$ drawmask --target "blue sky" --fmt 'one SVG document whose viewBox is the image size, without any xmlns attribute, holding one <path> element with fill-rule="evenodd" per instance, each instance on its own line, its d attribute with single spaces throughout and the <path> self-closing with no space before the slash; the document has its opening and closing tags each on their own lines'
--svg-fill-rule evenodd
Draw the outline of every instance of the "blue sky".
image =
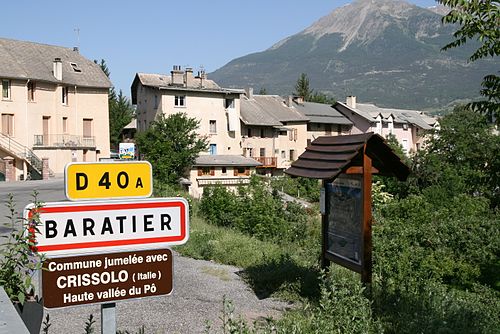
<svg viewBox="0 0 500 334">
<path fill-rule="evenodd" d="M 106 0 L 66 1 L 57 0 L 43 1 L 18 0 L 2 3 L 1 37 L 69 47 L 79 45 L 81 53 L 89 59 L 105 59 L 111 72 L 111 79 L 117 90 L 122 89 L 126 96 L 130 96 L 130 86 L 136 72 L 157 73 L 169 73 L 173 65 L 190 66 L 197 70 L 203 66 L 208 73 L 221 67 L 231 60 L 255 52 L 263 51 L 283 38 L 299 32 L 337 7 L 352 1 L 342 0 L 256 0 L 252 1 L 218 0 L 195 0 L 173 1 L 152 0 L 134 1 L 125 0 L 117 1 Z M 436 6 L 435 0 L 407 0 L 421 7 Z M 79 28 L 79 38 L 75 29 Z"/>
</svg>

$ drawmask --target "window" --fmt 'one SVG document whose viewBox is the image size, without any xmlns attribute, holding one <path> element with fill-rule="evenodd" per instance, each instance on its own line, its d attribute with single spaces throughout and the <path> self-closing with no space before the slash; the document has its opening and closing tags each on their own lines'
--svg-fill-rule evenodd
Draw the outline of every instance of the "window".
<svg viewBox="0 0 500 334">
<path fill-rule="evenodd" d="M 252 133 L 251 128 L 248 128 L 247 131 L 247 135 L 248 137 L 252 137 Z"/>
<path fill-rule="evenodd" d="M 5 135 L 12 136 L 14 135 L 13 126 L 14 115 L 12 114 L 2 114 L 2 125 L 1 132 Z"/>
<path fill-rule="evenodd" d="M 227 168 L 226 167 L 222 167 L 221 169 L 221 173 L 224 175 L 228 174 L 227 173 Z"/>
<path fill-rule="evenodd" d="M 254 156 L 253 149 L 254 148 L 249 148 L 247 149 L 248 151 L 248 157 L 253 157 Z"/>
<path fill-rule="evenodd" d="M 210 120 L 209 123 L 209 132 L 212 134 L 216 134 L 217 132 L 216 124 L 216 120 Z"/>
<path fill-rule="evenodd" d="M 249 176 L 250 174 L 250 169 L 247 167 L 234 167 L 234 176 Z"/>
<path fill-rule="evenodd" d="M 215 174 L 215 167 L 198 167 L 198 176 L 214 176 Z"/>
<path fill-rule="evenodd" d="M 281 158 L 285 159 L 286 157 L 286 151 L 282 150 L 281 153 Z"/>
<path fill-rule="evenodd" d="M 68 119 L 67 117 L 63 117 L 62 120 L 62 124 L 63 134 L 69 133 L 68 132 Z"/>
<path fill-rule="evenodd" d="M 84 138 L 88 138 L 92 136 L 92 119 L 83 119 L 83 136 Z"/>
<path fill-rule="evenodd" d="M 174 106 L 177 107 L 185 107 L 186 103 L 185 98 L 187 97 L 184 95 L 176 95 L 174 101 Z"/>
<path fill-rule="evenodd" d="M 226 109 L 230 109 L 234 108 L 234 99 L 228 99 L 230 98 L 226 99 L 225 100 L 225 107 Z"/>
<path fill-rule="evenodd" d="M 8 100 L 11 99 L 11 85 L 10 80 L 2 80 L 2 99 Z"/>
<path fill-rule="evenodd" d="M 61 101 L 63 105 L 68 105 L 68 87 L 62 87 L 62 97 Z"/>
<path fill-rule="evenodd" d="M 258 153 L 260 153 L 260 157 L 265 157 L 266 155 L 266 149 L 264 148 L 260 148 L 260 152 Z"/>
<path fill-rule="evenodd" d="M 73 71 L 79 73 L 83 71 L 79 68 L 79 67 L 77 63 L 70 62 L 70 66 L 72 67 Z"/>
<path fill-rule="evenodd" d="M 409 150 L 409 144 L 408 139 L 404 139 L 402 140 L 402 144 L 403 152 L 406 154 L 408 154 Z"/>
<path fill-rule="evenodd" d="M 215 144 L 210 144 L 209 149 L 209 154 L 212 155 L 216 155 L 217 153 L 217 145 Z"/>
<path fill-rule="evenodd" d="M 28 101 L 32 102 L 35 101 L 35 89 L 36 87 L 35 82 L 31 81 L 29 81 L 27 86 L 28 92 Z"/>
<path fill-rule="evenodd" d="M 280 136 L 286 136 L 287 135 L 287 131 L 285 130 L 280 130 L 279 133 Z"/>
<path fill-rule="evenodd" d="M 297 129 L 290 129 L 289 132 L 289 140 L 292 141 L 297 141 Z"/>
<path fill-rule="evenodd" d="M 265 138 L 265 130 L 266 129 L 262 128 L 260 130 L 260 136 L 261 138 Z"/>
<path fill-rule="evenodd" d="M 290 161 L 294 161 L 295 159 L 295 150 L 291 149 L 289 152 L 289 159 Z"/>
</svg>

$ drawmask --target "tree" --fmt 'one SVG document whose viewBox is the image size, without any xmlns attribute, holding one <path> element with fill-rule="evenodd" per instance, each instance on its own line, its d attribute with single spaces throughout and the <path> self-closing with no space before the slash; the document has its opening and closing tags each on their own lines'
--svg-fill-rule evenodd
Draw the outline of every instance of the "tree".
<svg viewBox="0 0 500 334">
<path fill-rule="evenodd" d="M 158 119 L 152 122 L 147 130 L 139 134 L 136 139 L 140 154 L 153 165 L 153 175 L 158 181 L 175 186 L 180 178 L 186 176 L 188 169 L 194 162 L 200 152 L 207 150 L 208 145 L 207 138 L 199 136 L 196 132 L 199 126 L 199 121 L 194 118 L 190 118 L 184 113 L 176 113 L 168 116 L 160 115 Z"/>
<path fill-rule="evenodd" d="M 311 88 L 310 90 L 309 83 L 309 79 L 306 73 L 301 73 L 296 83 L 295 87 L 295 91 L 294 95 L 302 97 L 305 101 L 309 101 L 309 99 L 313 92 Z"/>
<path fill-rule="evenodd" d="M 134 117 L 134 110 L 131 104 L 129 99 L 124 95 L 120 89 L 118 96 L 115 97 L 115 99 L 110 99 L 109 104 L 109 127 L 111 148 L 112 147 L 116 149 L 121 141 L 121 134 L 125 126 L 129 124 Z"/>
<path fill-rule="evenodd" d="M 434 189 L 436 194 L 451 196 L 462 193 L 474 196 L 483 196 L 490 199 L 492 206 L 498 206 L 500 202 L 500 137 L 492 132 L 492 128 L 488 124 L 485 116 L 472 112 L 469 108 L 460 107 L 440 120 L 440 130 L 435 132 L 430 138 L 425 149 L 415 156 L 414 169 L 420 189 Z"/>
<path fill-rule="evenodd" d="M 134 117 L 134 109 L 131 104 L 129 99 L 125 96 L 121 90 L 118 95 L 117 95 L 114 87 L 110 87 L 108 98 L 109 110 L 109 127 L 110 143 L 112 148 L 117 149 L 121 140 L 121 134 L 125 126 L 131 122 Z M 111 73 L 104 59 L 100 61 L 94 60 L 95 63 L 99 65 L 109 79 Z"/>
<path fill-rule="evenodd" d="M 480 45 L 474 53 L 468 58 L 472 62 L 482 58 L 500 56 L 500 1 L 496 0 L 437 0 L 437 2 L 442 4 L 451 8 L 451 11 L 442 19 L 444 23 L 460 24 L 459 28 L 454 34 L 455 40 L 443 47 L 443 51 L 460 46 L 473 39 L 478 40 Z M 483 78 L 482 87 L 480 93 L 486 100 L 471 103 L 470 107 L 479 112 L 495 116 L 498 125 L 500 122 L 500 76 L 495 74 L 491 74 Z"/>
</svg>

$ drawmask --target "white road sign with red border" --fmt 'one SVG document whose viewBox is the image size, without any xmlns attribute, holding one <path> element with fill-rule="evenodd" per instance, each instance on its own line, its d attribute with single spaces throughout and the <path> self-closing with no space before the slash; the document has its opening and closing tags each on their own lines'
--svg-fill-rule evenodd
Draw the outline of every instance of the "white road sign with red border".
<svg viewBox="0 0 500 334">
<path fill-rule="evenodd" d="M 174 245 L 178 245 L 186 243 L 189 237 L 189 206 L 185 198 L 147 198 L 130 200 L 108 200 L 77 202 L 55 202 L 45 203 L 39 211 L 41 223 L 38 227 L 40 233 L 35 234 L 37 250 L 49 257 L 56 257 L 70 255 L 78 255 L 147 249 L 160 249 Z M 25 209 L 24 216 L 27 222 L 32 217 L 34 205 L 30 204 Z"/>
</svg>

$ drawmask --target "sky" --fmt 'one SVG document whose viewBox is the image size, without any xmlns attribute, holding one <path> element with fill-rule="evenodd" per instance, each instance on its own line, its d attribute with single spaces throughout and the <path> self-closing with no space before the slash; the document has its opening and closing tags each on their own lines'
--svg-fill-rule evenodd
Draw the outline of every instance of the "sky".
<svg viewBox="0 0 500 334">
<path fill-rule="evenodd" d="M 132 1 L 128 0 L 43 1 L 29 0 L 16 0 L 3 3 L 2 8 L 0 37 L 68 47 L 78 46 L 82 55 L 91 60 L 105 60 L 111 73 L 111 80 L 117 91 L 121 89 L 126 96 L 130 96 L 130 87 L 136 72 L 169 74 L 174 65 L 194 67 L 195 74 L 202 67 L 208 74 L 223 66 L 233 59 L 264 50 L 281 40 L 301 31 L 323 16 L 327 15 L 337 7 L 352 1 L 348 0 L 257 0 L 249 1 L 227 0 L 185 0 L 181 1 L 153 0 Z M 421 7 L 436 6 L 435 0 L 406 0 Z"/>
</svg>

